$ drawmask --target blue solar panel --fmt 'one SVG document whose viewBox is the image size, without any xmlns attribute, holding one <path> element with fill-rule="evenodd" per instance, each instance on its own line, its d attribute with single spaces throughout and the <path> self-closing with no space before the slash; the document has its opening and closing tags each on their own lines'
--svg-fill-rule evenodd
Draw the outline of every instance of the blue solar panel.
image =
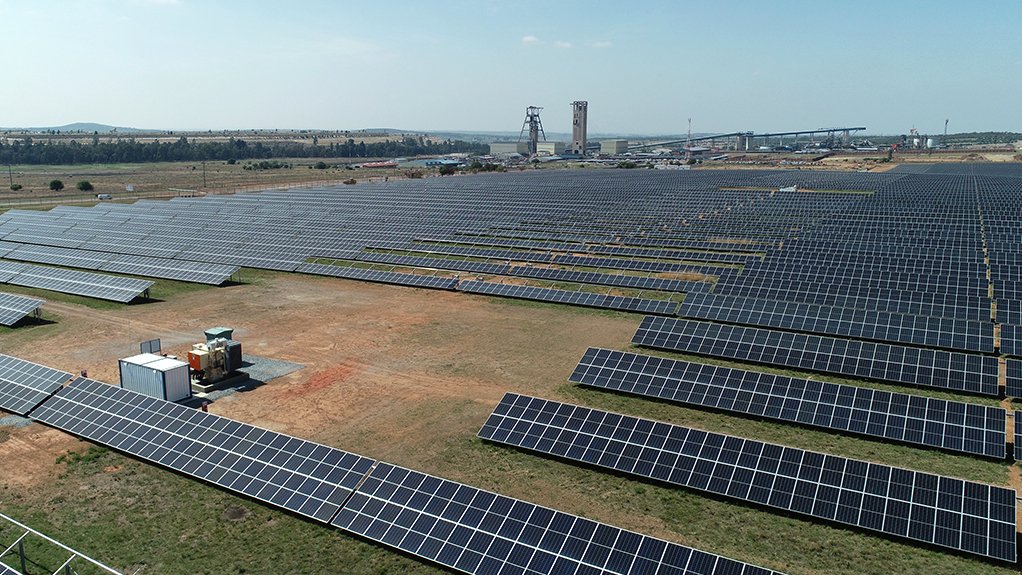
<svg viewBox="0 0 1022 575">
<path fill-rule="evenodd" d="M 480 438 L 649 479 L 878 532 L 1014 563 L 1016 559 L 1015 490 L 725 435 L 516 394 L 507 393 L 479 432 Z"/>
</svg>

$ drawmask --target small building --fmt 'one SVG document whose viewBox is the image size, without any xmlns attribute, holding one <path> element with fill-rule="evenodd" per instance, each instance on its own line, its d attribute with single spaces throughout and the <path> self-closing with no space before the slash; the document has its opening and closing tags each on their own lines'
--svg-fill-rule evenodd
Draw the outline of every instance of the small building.
<svg viewBox="0 0 1022 575">
<path fill-rule="evenodd" d="M 149 396 L 170 401 L 181 401 L 192 396 L 189 367 L 185 362 L 149 353 L 148 352 L 119 360 L 120 387 Z"/>
<path fill-rule="evenodd" d="M 495 156 L 517 154 L 528 155 L 528 142 L 495 142 L 490 144 L 490 154 Z"/>
<path fill-rule="evenodd" d="M 542 141 L 537 143 L 537 154 L 542 154 L 557 155 L 565 153 L 567 150 L 567 144 L 563 142 L 547 141 Z"/>
<path fill-rule="evenodd" d="M 615 140 L 605 140 L 600 142 L 600 153 L 608 155 L 618 155 L 627 152 L 629 140 L 617 139 Z"/>
</svg>

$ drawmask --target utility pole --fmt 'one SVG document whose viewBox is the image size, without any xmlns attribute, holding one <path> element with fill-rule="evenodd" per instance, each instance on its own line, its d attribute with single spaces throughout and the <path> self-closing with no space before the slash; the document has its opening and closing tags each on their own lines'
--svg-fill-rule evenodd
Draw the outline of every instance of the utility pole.
<svg viewBox="0 0 1022 575">
<path fill-rule="evenodd" d="M 207 188 L 206 173 L 206 162 L 204 161 L 202 162 L 203 174 L 203 188 Z"/>
<path fill-rule="evenodd" d="M 14 185 L 12 172 L 12 168 L 10 163 L 8 163 L 9 178 L 9 182 L 12 187 Z"/>
</svg>

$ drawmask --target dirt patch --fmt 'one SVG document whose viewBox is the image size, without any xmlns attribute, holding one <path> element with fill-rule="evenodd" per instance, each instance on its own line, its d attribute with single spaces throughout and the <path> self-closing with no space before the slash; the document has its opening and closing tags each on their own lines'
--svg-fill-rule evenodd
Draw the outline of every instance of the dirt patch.
<svg viewBox="0 0 1022 575">
<path fill-rule="evenodd" d="M 0 444 L 0 468 L 4 469 L 0 481 L 0 486 L 5 491 L 9 488 L 32 488 L 45 483 L 50 478 L 62 472 L 62 467 L 56 463 L 56 459 L 67 452 L 82 449 L 84 443 L 64 433 L 37 425 L 33 425 L 23 428 L 9 430 L 9 438 Z"/>
<path fill-rule="evenodd" d="M 223 514 L 223 518 L 230 521 L 242 521 L 252 514 L 248 509 L 237 507 L 228 507 Z"/>
<path fill-rule="evenodd" d="M 231 326 L 245 353 L 300 363 L 308 367 L 255 388 L 220 399 L 209 406 L 210 411 L 275 430 L 411 465 L 427 457 L 437 437 L 473 437 L 484 419 L 506 390 L 554 396 L 589 345 L 618 346 L 628 341 L 642 318 L 634 315 L 593 312 L 565 306 L 530 304 L 489 297 L 290 274 L 246 274 L 253 283 L 181 294 L 164 301 L 100 311 L 73 304 L 46 304 L 60 326 L 63 345 L 43 347 L 21 330 L 0 336 L 0 346 L 7 353 L 77 373 L 86 368 L 91 377 L 115 384 L 118 380 L 117 359 L 137 353 L 139 341 L 161 337 L 164 352 L 184 357 L 192 344 L 203 340 L 203 329 L 217 325 Z M 0 468 L 17 468 L 21 484 L 43 481 L 53 470 L 53 459 L 80 443 L 60 433 L 34 425 L 12 432 L 12 439 L 0 444 Z M 27 439 L 32 432 L 42 439 Z"/>
</svg>

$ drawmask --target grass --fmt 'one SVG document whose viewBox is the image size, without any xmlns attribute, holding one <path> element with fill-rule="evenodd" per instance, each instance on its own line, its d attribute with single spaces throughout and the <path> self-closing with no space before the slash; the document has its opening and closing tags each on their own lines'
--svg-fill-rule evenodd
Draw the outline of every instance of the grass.
<svg viewBox="0 0 1022 575">
<path fill-rule="evenodd" d="M 282 159 L 278 161 L 294 165 L 292 169 L 258 170 L 244 170 L 245 160 L 232 165 L 222 161 L 206 161 L 204 177 L 203 162 L 170 162 L 123 164 L 34 165 L 13 165 L 14 181 L 23 185 L 24 189 L 17 192 L 9 191 L 5 184 L 0 191 L 0 206 L 26 208 L 30 205 L 51 206 L 66 204 L 85 205 L 97 203 L 96 194 L 109 193 L 114 197 L 113 201 L 142 198 L 162 198 L 191 193 L 179 190 L 204 190 L 211 193 L 217 193 L 320 182 L 337 182 L 350 178 L 362 182 L 369 179 L 381 180 L 385 177 L 401 177 L 402 169 L 309 169 L 319 158 Z M 89 180 L 95 189 L 87 193 L 77 191 L 73 185 L 80 180 Z M 48 182 L 53 179 L 61 179 L 67 187 L 60 192 L 50 192 Z M 331 165 L 355 160 L 334 158 L 324 160 Z M 135 192 L 125 192 L 128 184 L 134 185 Z"/>
<path fill-rule="evenodd" d="M 287 514 L 107 450 L 90 456 L 91 449 L 44 490 L 21 495 L 0 483 L 4 513 L 100 561 L 131 574 L 142 568 L 146 575 L 301 573 L 348 573 L 355 575 L 378 575 L 382 573 L 434 574 L 442 571 L 377 546 L 354 539 L 330 527 Z M 28 548 L 30 558 L 39 565 L 32 572 L 53 573 L 68 556 L 52 545 L 33 545 Z M 18 535 L 0 529 L 0 542 L 11 540 Z M 93 571 L 78 569 L 83 574 Z"/>
</svg>

